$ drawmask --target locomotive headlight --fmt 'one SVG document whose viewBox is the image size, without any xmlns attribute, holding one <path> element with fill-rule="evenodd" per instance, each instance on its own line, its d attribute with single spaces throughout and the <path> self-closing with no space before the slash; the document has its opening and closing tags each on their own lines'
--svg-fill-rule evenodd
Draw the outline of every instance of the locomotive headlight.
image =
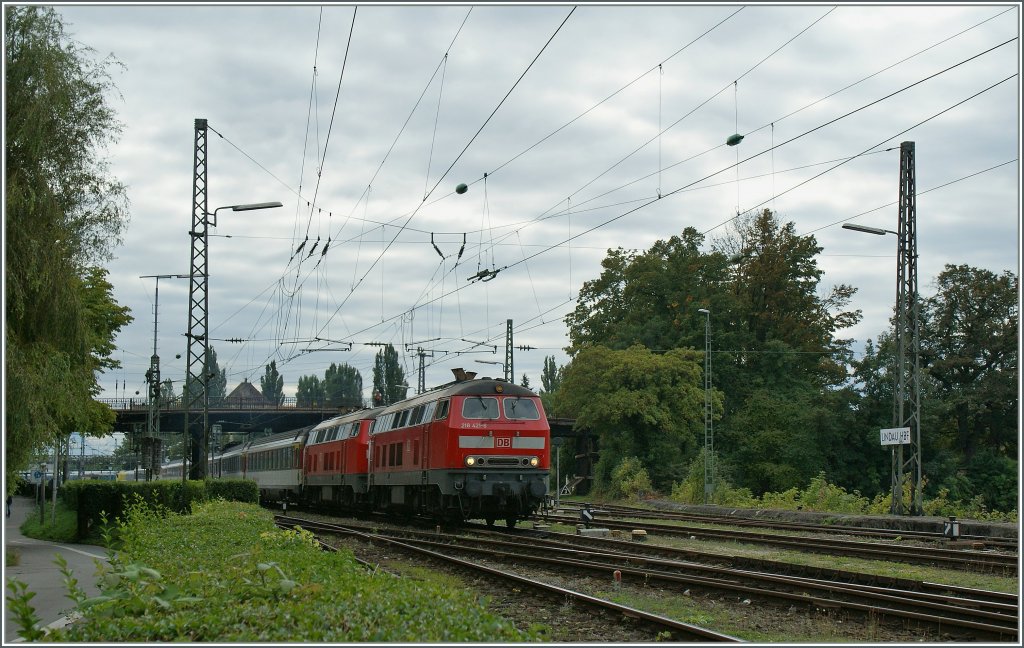
<svg viewBox="0 0 1024 648">
<path fill-rule="evenodd" d="M 539 459 L 536 457 L 531 457 L 530 462 L 531 467 L 537 467 L 539 464 Z"/>
<path fill-rule="evenodd" d="M 474 466 L 476 463 L 476 458 L 472 456 L 468 456 L 465 460 L 465 464 L 470 467 Z"/>
</svg>

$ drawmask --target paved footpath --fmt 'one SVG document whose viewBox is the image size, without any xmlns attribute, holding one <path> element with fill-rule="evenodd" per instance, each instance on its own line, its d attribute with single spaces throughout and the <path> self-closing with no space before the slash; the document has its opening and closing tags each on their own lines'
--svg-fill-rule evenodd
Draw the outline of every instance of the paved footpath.
<svg viewBox="0 0 1024 648">
<path fill-rule="evenodd" d="M 12 592 L 6 587 L 8 579 L 16 579 L 27 584 L 28 590 L 37 594 L 28 602 L 34 607 L 41 626 L 60 623 L 74 605 L 67 595 L 62 575 L 54 559 L 58 553 L 65 558 L 79 585 L 90 597 L 99 593 L 95 583 L 96 559 L 106 562 L 106 549 L 93 545 L 61 544 L 27 538 L 21 534 L 20 527 L 29 515 L 39 515 L 39 510 L 32 498 L 15 496 L 11 516 L 5 518 L 4 537 L 4 555 L 14 549 L 21 555 L 17 565 L 4 567 L 4 617 L 3 630 L 4 644 L 21 641 L 17 633 L 18 627 L 12 622 L 7 597 Z"/>
</svg>

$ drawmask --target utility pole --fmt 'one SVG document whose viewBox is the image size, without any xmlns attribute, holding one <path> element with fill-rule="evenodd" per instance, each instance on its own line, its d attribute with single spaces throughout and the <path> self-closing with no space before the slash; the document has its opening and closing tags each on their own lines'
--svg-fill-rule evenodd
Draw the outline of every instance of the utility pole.
<svg viewBox="0 0 1024 648">
<path fill-rule="evenodd" d="M 708 504 L 714 489 L 714 450 L 712 397 L 710 323 L 710 313 L 709 309 L 699 308 L 698 312 L 704 314 L 706 319 L 705 330 L 705 352 L 704 357 L 705 361 L 704 376 L 705 387 L 704 420 L 705 433 L 704 446 L 704 505 Z"/>
<path fill-rule="evenodd" d="M 894 427 L 910 427 L 909 456 L 905 456 L 904 445 L 899 443 L 894 450 L 891 481 L 892 489 L 892 514 L 922 515 L 920 412 L 920 308 L 918 296 L 918 258 L 916 216 L 915 142 L 901 142 L 900 153 L 897 277 L 896 333 L 898 371 L 896 377 L 893 419 Z M 909 480 L 910 500 L 904 507 L 904 485 Z"/>
<path fill-rule="evenodd" d="M 419 360 L 418 367 L 418 375 L 417 394 L 421 394 L 425 392 L 425 370 L 424 357 L 433 357 L 435 353 L 425 351 L 421 348 L 417 347 L 417 355 Z"/>
<path fill-rule="evenodd" d="M 186 469 L 191 449 L 191 479 L 204 479 L 206 471 L 206 446 L 208 435 L 208 333 L 208 245 L 207 148 L 208 120 L 196 118 L 194 125 L 194 149 L 193 180 L 191 248 L 189 307 L 187 341 L 187 369 L 184 400 L 185 404 L 184 416 L 182 481 L 186 481 L 190 475 Z"/>
</svg>

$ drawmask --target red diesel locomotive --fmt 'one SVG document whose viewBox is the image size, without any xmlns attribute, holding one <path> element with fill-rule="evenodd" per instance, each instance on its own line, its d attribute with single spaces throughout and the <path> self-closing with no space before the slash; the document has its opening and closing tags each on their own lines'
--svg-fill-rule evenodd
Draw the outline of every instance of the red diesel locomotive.
<svg viewBox="0 0 1024 648">
<path fill-rule="evenodd" d="M 326 420 L 315 426 L 280 433 L 233 447 L 211 461 L 209 475 L 216 477 L 241 477 L 256 480 L 264 502 L 292 502 L 316 507 L 381 511 L 404 515 L 421 514 L 448 520 L 484 519 L 490 524 L 503 519 L 510 526 L 534 513 L 546 498 L 550 462 L 550 429 L 538 395 L 527 389 L 501 379 L 475 379 L 475 374 L 455 370 L 456 381 L 385 407 L 361 410 Z M 180 463 L 177 473 L 172 464 L 162 470 L 161 479 L 180 475 Z"/>
</svg>

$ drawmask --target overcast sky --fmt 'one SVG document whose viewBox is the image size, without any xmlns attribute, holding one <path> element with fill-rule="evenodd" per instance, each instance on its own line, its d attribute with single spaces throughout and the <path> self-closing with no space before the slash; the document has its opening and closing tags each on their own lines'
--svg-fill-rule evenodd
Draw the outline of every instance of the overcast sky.
<svg viewBox="0 0 1024 648">
<path fill-rule="evenodd" d="M 823 294 L 839 283 L 859 288 L 851 306 L 864 312 L 862 323 L 840 335 L 863 342 L 885 330 L 895 299 L 896 239 L 841 230 L 843 221 L 896 230 L 900 141 L 915 141 L 921 294 L 930 295 L 945 263 L 1018 272 L 1020 216 L 1020 5 L 1006 4 L 877 6 L 831 5 L 431 5 L 59 6 L 75 38 L 103 55 L 111 53 L 126 66 L 113 74 L 121 96 L 111 99 L 125 130 L 109 154 L 113 173 L 129 186 L 131 222 L 109 268 L 115 296 L 136 318 L 117 338 L 119 369 L 101 377 L 105 397 L 145 395 L 145 375 L 153 349 L 155 280 L 139 276 L 189 273 L 194 119 L 208 118 L 208 207 L 280 200 L 283 208 L 243 213 L 221 210 L 209 241 L 209 334 L 231 389 L 245 378 L 256 384 L 274 359 L 292 396 L 300 375 L 322 375 L 329 364 L 347 362 L 361 371 L 368 395 L 377 343 L 392 343 L 401 354 L 410 386 L 417 387 L 416 348 L 427 350 L 426 386 L 448 382 L 454 366 L 500 377 L 504 355 L 506 320 L 514 321 L 514 344 L 536 347 L 514 353 L 516 381 L 525 373 L 537 389 L 545 355 L 565 365 L 568 340 L 564 321 L 583 282 L 597 277 L 608 247 L 644 250 L 692 225 L 712 240 L 731 234 L 730 218 L 768 207 L 820 242 Z M 189 280 L 161 279 L 157 346 L 165 379 L 184 380 Z M 746 136 L 736 148 L 724 143 L 735 132 Z"/>
</svg>

